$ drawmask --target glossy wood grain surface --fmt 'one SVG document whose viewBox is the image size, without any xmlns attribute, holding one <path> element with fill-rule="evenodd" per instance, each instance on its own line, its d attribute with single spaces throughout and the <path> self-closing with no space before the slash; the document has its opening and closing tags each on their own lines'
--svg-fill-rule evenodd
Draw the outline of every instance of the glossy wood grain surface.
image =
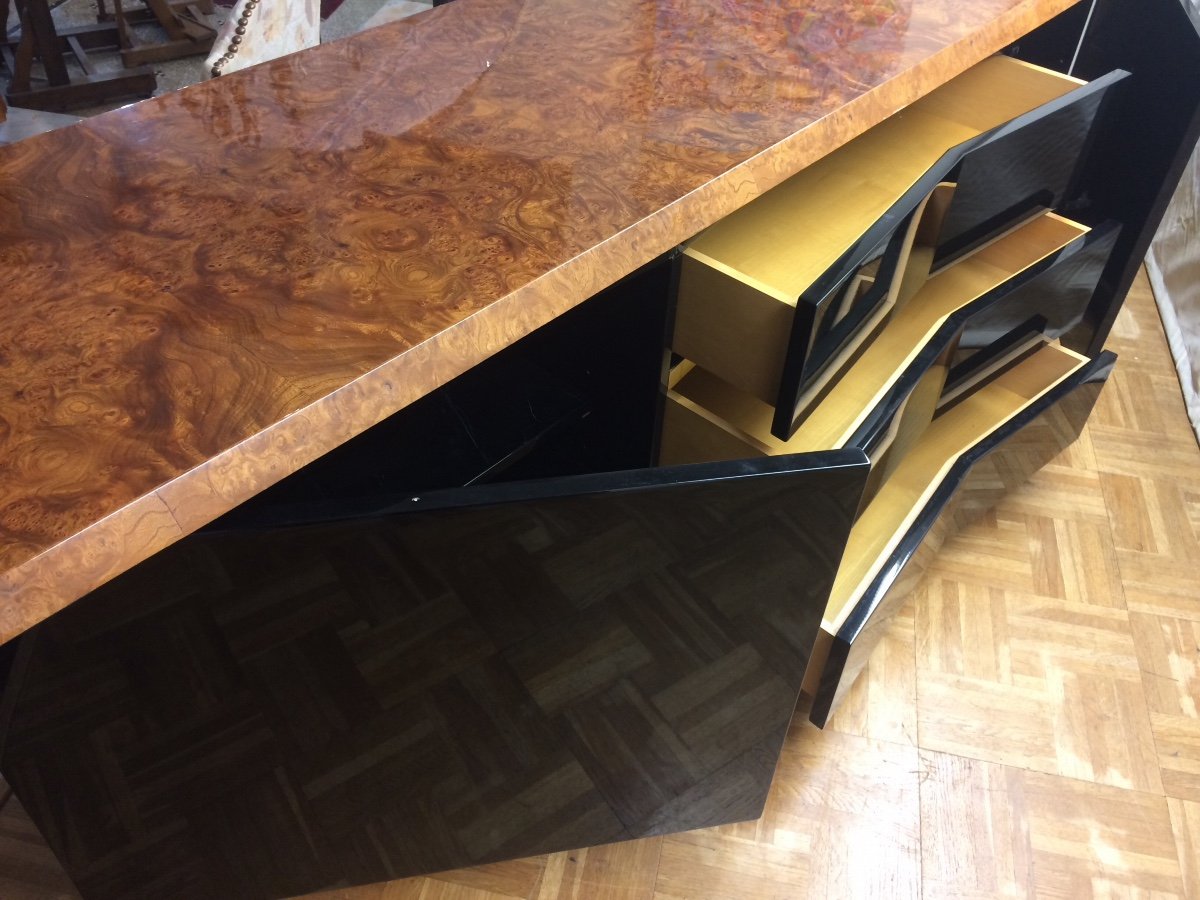
<svg viewBox="0 0 1200 900">
<path fill-rule="evenodd" d="M 1073 0 L 878 0 L 869 4 L 799 0 L 768 5 L 646 0 L 463 0 L 420 16 L 93 119 L 82 125 L 0 149 L 0 558 L 0 637 L 10 637 L 443 383 L 730 211 L 1068 6 Z"/>
</svg>

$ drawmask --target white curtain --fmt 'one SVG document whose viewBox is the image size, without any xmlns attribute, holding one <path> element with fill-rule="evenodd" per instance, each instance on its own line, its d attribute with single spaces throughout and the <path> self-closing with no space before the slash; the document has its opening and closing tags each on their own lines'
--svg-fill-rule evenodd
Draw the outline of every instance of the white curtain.
<svg viewBox="0 0 1200 900">
<path fill-rule="evenodd" d="M 1194 152 L 1150 249 L 1147 259 L 1147 269 L 1179 376 L 1190 419 L 1200 441 L 1200 150 Z"/>
<path fill-rule="evenodd" d="M 239 0 L 229 12 L 229 17 L 220 28 L 211 54 L 206 62 L 206 71 L 212 74 L 214 64 L 221 75 L 318 45 L 320 37 L 320 0 L 258 0 L 248 12 L 246 0 Z M 243 35 L 235 35 L 242 18 L 246 20 Z M 221 59 L 226 53 L 232 53 L 231 58 Z M 236 44 L 232 43 L 235 36 L 240 38 Z"/>
</svg>

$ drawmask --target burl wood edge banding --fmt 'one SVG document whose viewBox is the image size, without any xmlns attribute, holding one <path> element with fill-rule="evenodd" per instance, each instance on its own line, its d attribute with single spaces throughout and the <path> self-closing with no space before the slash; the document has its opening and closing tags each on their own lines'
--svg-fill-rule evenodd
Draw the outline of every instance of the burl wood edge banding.
<svg viewBox="0 0 1200 900">
<path fill-rule="evenodd" d="M 1073 4 L 1073 0 L 881 0 L 868 4 L 803 0 L 763 8 L 704 0 L 615 0 L 583 5 L 566 0 L 462 0 L 420 16 L 92 119 L 82 125 L 0 149 L 0 364 L 5 386 L 0 411 L 0 638 L 9 638 L 495 353 Z"/>
</svg>

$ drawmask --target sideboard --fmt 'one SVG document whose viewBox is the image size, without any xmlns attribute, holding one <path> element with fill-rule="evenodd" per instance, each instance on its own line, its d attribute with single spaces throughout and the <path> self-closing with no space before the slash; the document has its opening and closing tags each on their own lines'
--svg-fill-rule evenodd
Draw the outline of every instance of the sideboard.
<svg viewBox="0 0 1200 900">
<path fill-rule="evenodd" d="M 869 654 L 872 638 L 943 538 L 1075 438 L 1114 359 L 1103 343 L 1200 129 L 1200 31 L 1178 0 L 1011 0 L 782 3 L 460 0 L 413 18 L 0 149 L 0 299 L 8 325 L 1 343 L 0 626 L 3 630 L 0 768 L 86 897 L 273 897 L 757 816 L 799 693 L 822 724 Z"/>
</svg>

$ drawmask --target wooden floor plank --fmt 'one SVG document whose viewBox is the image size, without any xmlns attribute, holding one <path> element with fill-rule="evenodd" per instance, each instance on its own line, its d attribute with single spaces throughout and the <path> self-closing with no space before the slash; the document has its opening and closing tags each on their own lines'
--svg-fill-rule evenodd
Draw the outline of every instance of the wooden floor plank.
<svg viewBox="0 0 1200 900">
<path fill-rule="evenodd" d="M 1133 895 L 1183 896 L 1183 885 L 1166 800 L 1163 796 L 1046 776 L 1039 773 L 1022 774 L 1024 800 L 1030 816 L 1030 830 L 1039 895 L 1064 897 Z"/>
<path fill-rule="evenodd" d="M 436 900 L 509 900 L 530 897 L 540 884 L 547 857 L 536 857 L 528 859 L 518 860 L 462 869 L 431 876 L 410 878 L 372 885 L 321 892 L 307 895 L 308 900 Z"/>
<path fill-rule="evenodd" d="M 1195 717 L 1171 715 L 1154 712 L 1150 716 L 1158 753 L 1164 792 L 1167 796 L 1200 802 L 1200 728 Z"/>
<path fill-rule="evenodd" d="M 826 727 L 838 732 L 915 747 L 917 739 L 915 655 L 913 651 L 915 605 L 910 601 L 896 613 L 871 655 L 868 663 Z"/>
<path fill-rule="evenodd" d="M 1190 897 L 1200 897 L 1200 803 L 1172 798 L 1168 798 L 1168 804 L 1186 895 Z"/>
<path fill-rule="evenodd" d="M 1021 770 L 965 757 L 931 751 L 921 751 L 922 776 L 920 790 L 922 836 L 922 868 L 924 897 L 953 897 L 965 900 L 1032 895 L 1034 884 L 1034 867 L 1027 810 L 1023 799 Z"/>
<path fill-rule="evenodd" d="M 432 880 L 491 891 L 506 896 L 525 898 L 531 895 L 543 878 L 547 857 L 533 857 L 533 858 L 510 861 L 457 870 L 437 876 L 433 876 Z M 424 879 L 410 879 L 419 884 Z"/>
<path fill-rule="evenodd" d="M 919 745 L 926 748 L 1054 774 L 1145 790 L 1162 790 L 1135 646 L 1116 573 L 1110 537 L 1072 520 L 1074 507 L 1066 507 L 1058 518 L 1027 516 L 1002 532 L 1012 544 L 1004 555 L 1007 572 L 1027 573 L 1028 579 L 998 583 L 983 544 L 998 541 L 1001 530 L 983 522 L 949 542 L 927 575 L 917 615 Z M 1013 568 L 1024 552 L 1026 564 Z"/>
<path fill-rule="evenodd" d="M 763 819 L 772 830 L 776 843 L 781 832 L 809 835 L 809 898 L 858 897 L 908 898 L 920 896 L 919 758 L 915 747 L 828 732 L 818 733 L 810 723 L 795 723 L 777 770 L 783 787 L 769 795 Z"/>
<path fill-rule="evenodd" d="M 717 830 L 706 830 L 668 838 L 664 842 L 662 858 L 655 884 L 654 900 L 766 900 L 787 892 L 788 896 L 807 897 L 809 885 L 807 859 L 796 852 L 794 847 L 741 841 L 727 838 Z"/>
<path fill-rule="evenodd" d="M 1143 675 L 1143 681 L 1150 708 L 1153 712 L 1195 719 L 1200 731 L 1200 657 L 1200 620 L 1189 620 L 1134 612 L 1129 617 Z"/>
<path fill-rule="evenodd" d="M 730 826 L 667 837 L 656 887 L 656 897 L 707 900 L 791 897 L 914 897 L 920 895 L 917 749 L 830 731 L 818 732 L 812 725 L 795 722 L 777 772 L 775 785 L 762 818 L 744 827 Z"/>
<path fill-rule="evenodd" d="M 1185 896 L 1166 798 L 1158 795 L 1103 786 L 930 751 L 922 751 L 922 821 L 924 881 L 927 897 L 989 897 L 1010 896 L 1069 897 L 1150 895 L 1162 897 Z"/>
<path fill-rule="evenodd" d="M 530 895 L 535 900 L 650 900 L 661 857 L 663 838 L 655 837 L 548 855 L 542 881 L 536 892 Z"/>
</svg>

